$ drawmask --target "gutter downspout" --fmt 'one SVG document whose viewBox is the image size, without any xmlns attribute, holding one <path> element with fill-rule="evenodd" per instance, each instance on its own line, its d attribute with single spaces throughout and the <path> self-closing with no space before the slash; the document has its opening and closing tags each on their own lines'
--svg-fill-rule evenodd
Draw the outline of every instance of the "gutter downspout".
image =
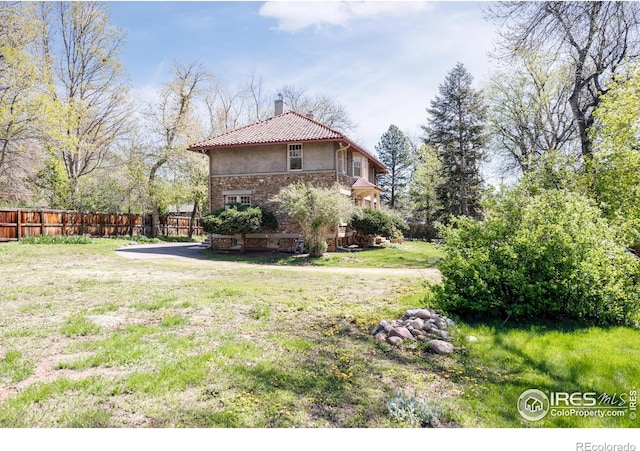
<svg viewBox="0 0 640 451">
<path fill-rule="evenodd" d="M 340 143 L 339 148 L 336 150 L 335 157 L 336 178 L 336 183 L 339 184 L 339 179 L 338 160 L 338 153 L 342 151 L 345 151 L 351 147 L 350 143 L 345 145 L 347 146 L 341 147 L 344 144 Z"/>
<path fill-rule="evenodd" d="M 343 148 L 343 143 L 339 143 L 339 146 L 335 153 L 335 160 L 336 180 L 336 184 L 339 188 L 340 181 L 339 183 L 339 171 L 338 156 L 338 152 L 345 151 L 351 147 L 351 145 L 347 143 Z M 336 227 L 335 236 L 334 241 L 335 239 L 335 246 L 337 252 L 338 250 L 339 228 L 339 223 Z"/>
</svg>

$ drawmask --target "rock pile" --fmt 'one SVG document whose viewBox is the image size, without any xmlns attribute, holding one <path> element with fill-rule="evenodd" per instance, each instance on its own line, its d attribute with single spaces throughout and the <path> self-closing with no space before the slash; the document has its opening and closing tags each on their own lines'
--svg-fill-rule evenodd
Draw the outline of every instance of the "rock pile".
<svg viewBox="0 0 640 451">
<path fill-rule="evenodd" d="M 434 310 L 429 308 L 407 310 L 401 319 L 389 321 L 383 320 L 372 329 L 371 333 L 378 341 L 385 341 L 390 344 L 396 346 L 406 340 L 410 340 L 427 341 L 430 350 L 443 355 L 450 354 L 454 349 L 449 332 L 449 328 L 455 325 L 453 321 L 438 313 Z"/>
</svg>

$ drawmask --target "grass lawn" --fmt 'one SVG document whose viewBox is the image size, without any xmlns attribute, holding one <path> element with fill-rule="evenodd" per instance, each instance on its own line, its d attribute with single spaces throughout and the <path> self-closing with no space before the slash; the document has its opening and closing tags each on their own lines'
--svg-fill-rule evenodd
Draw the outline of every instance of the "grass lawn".
<svg viewBox="0 0 640 451">
<path fill-rule="evenodd" d="M 376 247 L 353 252 L 343 252 L 327 253 L 321 258 L 309 258 L 307 254 L 298 255 L 270 252 L 240 254 L 236 251 L 230 252 L 208 250 L 204 253 L 213 260 L 251 263 L 256 264 L 271 264 L 287 266 L 322 266 L 347 267 L 396 268 L 418 268 L 435 267 L 443 256 L 441 251 L 437 245 L 418 241 L 407 241 L 400 245 L 393 245 L 389 247 Z"/>
<path fill-rule="evenodd" d="M 418 271 L 357 271 L 357 266 L 383 267 L 388 256 L 389 266 L 423 268 L 438 260 L 438 252 L 421 243 L 405 243 L 401 249 L 380 249 L 353 254 L 333 254 L 321 264 L 352 267 L 343 271 L 267 265 L 242 265 L 214 256 L 212 260 L 127 260 L 113 253 L 125 241 L 97 240 L 92 244 L 33 245 L 14 243 L 0 245 L 0 427 L 409 427 L 409 422 L 398 422 L 388 414 L 387 403 L 399 391 L 424 396 L 438 407 L 440 426 L 485 427 L 608 427 L 639 426 L 628 418 L 578 419 L 548 417 L 534 424 L 521 418 L 516 409 L 517 398 L 524 389 L 618 392 L 635 389 L 640 377 L 640 360 L 635 357 L 640 341 L 640 332 L 632 329 L 569 329 L 561 327 L 458 323 L 455 343 L 465 347 L 448 358 L 427 353 L 421 344 L 395 348 L 374 341 L 368 330 L 381 319 L 398 319 L 406 309 L 423 305 L 427 279 Z M 476 335 L 477 343 L 465 343 L 466 335 Z"/>
</svg>

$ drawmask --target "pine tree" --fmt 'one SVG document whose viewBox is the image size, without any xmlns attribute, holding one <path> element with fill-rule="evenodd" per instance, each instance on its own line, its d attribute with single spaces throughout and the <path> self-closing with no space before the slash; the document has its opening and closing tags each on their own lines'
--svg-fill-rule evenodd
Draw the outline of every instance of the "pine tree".
<svg viewBox="0 0 640 451">
<path fill-rule="evenodd" d="M 439 93 L 431 103 L 431 107 L 427 109 L 428 115 L 428 125 L 423 127 L 426 133 L 425 144 L 432 146 L 436 149 L 438 157 L 442 164 L 440 182 L 436 188 L 437 197 L 442 209 L 440 216 L 444 221 L 449 215 L 479 217 L 483 181 L 478 167 L 485 158 L 484 147 L 488 138 L 485 132 L 485 126 L 487 111 L 481 92 L 472 88 L 473 77 L 463 65 L 459 63 L 447 75 L 443 84 L 439 85 Z"/>
<path fill-rule="evenodd" d="M 399 205 L 399 200 L 402 196 L 409 179 L 411 166 L 412 148 L 410 141 L 398 127 L 392 124 L 387 131 L 382 136 L 380 141 L 375 148 L 381 160 L 387 167 L 389 172 L 379 178 L 378 182 L 381 188 L 386 190 L 381 196 L 391 208 L 396 209 Z"/>
</svg>

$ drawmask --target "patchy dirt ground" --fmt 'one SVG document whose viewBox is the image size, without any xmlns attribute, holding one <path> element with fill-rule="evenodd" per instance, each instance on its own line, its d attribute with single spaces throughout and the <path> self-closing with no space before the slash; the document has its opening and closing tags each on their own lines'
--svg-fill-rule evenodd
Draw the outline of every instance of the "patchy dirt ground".
<svg viewBox="0 0 640 451">
<path fill-rule="evenodd" d="M 4 406 L 0 424 L 6 427 L 35 427 L 72 426 L 87 423 L 89 427 L 183 426 L 196 427 L 363 427 L 392 425 L 386 413 L 385 400 L 398 390 L 438 393 L 445 399 L 460 395 L 456 385 L 438 373 L 443 363 L 424 360 L 419 349 L 394 350 L 375 343 L 367 331 L 381 318 L 390 318 L 407 308 L 403 296 L 420 292 L 422 281 L 439 279 L 437 270 L 268 266 L 214 261 L 181 255 L 171 257 L 123 258 L 120 251 L 67 246 L 51 247 L 52 252 L 15 245 L 0 254 L 2 304 L 3 314 L 0 318 L 0 405 Z"/>
</svg>

